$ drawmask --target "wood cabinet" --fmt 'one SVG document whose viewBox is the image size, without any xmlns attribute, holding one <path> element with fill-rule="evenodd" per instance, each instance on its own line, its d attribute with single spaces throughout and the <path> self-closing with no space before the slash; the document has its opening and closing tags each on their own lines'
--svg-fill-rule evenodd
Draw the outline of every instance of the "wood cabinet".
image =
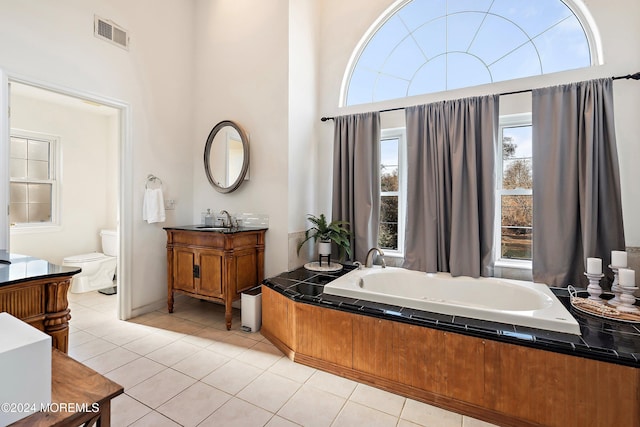
<svg viewBox="0 0 640 427">
<path fill-rule="evenodd" d="M 262 301 L 262 334 L 294 361 L 501 426 L 532 427 L 536 426 L 577 427 L 640 426 L 640 369 L 450 332 L 316 306 L 291 300 L 263 284 Z"/>
<path fill-rule="evenodd" d="M 173 294 L 177 292 L 201 299 L 219 302 L 225 305 L 225 317 L 227 329 L 231 329 L 232 309 L 232 302 L 239 299 L 242 292 L 260 284 L 264 278 L 264 243 L 265 229 L 242 229 L 232 232 L 198 231 L 192 227 L 165 228 L 167 235 L 168 301 L 168 311 L 172 314 L 174 301 Z"/>
</svg>

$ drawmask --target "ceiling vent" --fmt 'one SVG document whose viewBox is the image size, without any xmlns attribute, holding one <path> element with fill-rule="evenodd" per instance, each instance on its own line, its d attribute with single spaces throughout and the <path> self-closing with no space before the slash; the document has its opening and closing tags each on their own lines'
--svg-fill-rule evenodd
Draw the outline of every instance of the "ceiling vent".
<svg viewBox="0 0 640 427">
<path fill-rule="evenodd" d="M 113 22 L 96 16 L 94 18 L 94 35 L 97 37 L 110 42 L 118 46 L 128 50 L 129 46 L 129 37 L 127 31 Z"/>
</svg>

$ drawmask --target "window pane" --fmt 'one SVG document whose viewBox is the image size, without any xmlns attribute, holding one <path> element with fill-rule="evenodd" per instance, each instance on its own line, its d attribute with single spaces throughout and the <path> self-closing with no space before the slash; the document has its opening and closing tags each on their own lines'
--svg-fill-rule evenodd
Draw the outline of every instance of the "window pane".
<svg viewBox="0 0 640 427">
<path fill-rule="evenodd" d="M 51 222 L 51 205 L 48 203 L 29 203 L 28 211 L 29 215 L 28 215 L 30 223 L 45 222 Z"/>
<path fill-rule="evenodd" d="M 390 249 L 398 249 L 398 196 L 382 196 L 381 199 L 380 218 L 379 235 L 378 244 L 381 248 Z"/>
<path fill-rule="evenodd" d="M 49 162 L 47 161 L 32 160 L 28 160 L 27 169 L 28 167 L 28 175 L 27 173 L 29 179 L 41 180 L 45 180 L 49 179 Z"/>
<path fill-rule="evenodd" d="M 28 199 L 27 194 L 28 196 L 27 189 L 29 184 L 23 183 L 16 183 L 12 182 L 10 185 L 10 203 L 26 203 Z"/>
<path fill-rule="evenodd" d="M 502 135 L 503 159 L 503 166 L 502 189 L 533 189 L 532 170 L 532 126 L 528 125 L 522 126 L 504 127 Z"/>
<path fill-rule="evenodd" d="M 27 177 L 27 159 L 22 159 L 10 158 L 10 174 L 11 178 L 16 178 L 23 179 Z"/>
<path fill-rule="evenodd" d="M 381 192 L 385 192 L 398 191 L 399 187 L 398 182 L 398 138 L 388 139 L 380 141 L 381 169 L 380 173 L 381 185 Z"/>
<path fill-rule="evenodd" d="M 519 159 L 517 160 L 507 160 L 503 162 L 503 181 L 502 185 L 503 189 L 533 189 L 532 170 L 532 163 L 531 159 Z"/>
<path fill-rule="evenodd" d="M 528 260 L 532 259 L 531 249 L 532 247 L 532 229 L 523 227 L 502 227 L 501 244 L 501 257 L 509 259 L 519 259 Z"/>
<path fill-rule="evenodd" d="M 502 218 L 501 222 L 502 226 L 532 227 L 532 210 L 533 200 L 532 195 L 513 195 L 503 196 L 501 197 L 502 205 Z"/>
<path fill-rule="evenodd" d="M 29 203 L 43 203 L 50 204 L 52 195 L 52 184 L 28 184 L 28 199 Z"/>
<path fill-rule="evenodd" d="M 49 142 L 33 140 L 29 140 L 28 147 L 28 158 L 31 160 L 35 160 L 48 161 L 50 156 L 49 155 Z"/>
<path fill-rule="evenodd" d="M 15 203 L 11 202 L 10 204 L 9 215 L 10 223 L 14 224 L 17 223 L 27 223 L 28 221 L 27 209 L 28 205 L 25 203 Z"/>
<path fill-rule="evenodd" d="M 11 153 L 10 157 L 18 159 L 27 159 L 27 139 L 11 137 L 10 152 Z"/>
</svg>

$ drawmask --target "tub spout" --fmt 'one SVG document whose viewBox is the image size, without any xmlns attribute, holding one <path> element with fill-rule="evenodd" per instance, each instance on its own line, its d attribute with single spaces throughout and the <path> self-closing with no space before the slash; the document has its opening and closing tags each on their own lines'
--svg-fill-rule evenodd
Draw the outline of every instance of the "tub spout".
<svg viewBox="0 0 640 427">
<path fill-rule="evenodd" d="M 365 263 L 365 267 L 370 268 L 373 266 L 373 257 L 375 252 L 377 252 L 380 256 L 380 257 L 382 268 L 386 268 L 386 264 L 382 256 L 384 256 L 384 252 L 379 248 L 378 247 L 374 247 L 369 250 L 366 257 Z"/>
</svg>

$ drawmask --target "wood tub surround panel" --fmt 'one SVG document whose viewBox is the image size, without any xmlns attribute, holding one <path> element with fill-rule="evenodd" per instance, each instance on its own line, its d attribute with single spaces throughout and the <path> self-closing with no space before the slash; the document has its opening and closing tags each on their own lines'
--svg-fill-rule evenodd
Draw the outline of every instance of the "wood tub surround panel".
<svg viewBox="0 0 640 427">
<path fill-rule="evenodd" d="M 218 302 L 224 304 L 226 327 L 230 331 L 232 315 L 232 303 L 240 298 L 242 292 L 260 284 L 264 277 L 264 238 L 266 229 L 254 229 L 230 230 L 226 232 L 200 231 L 192 225 L 185 227 L 167 227 L 167 263 L 168 285 L 167 304 L 169 313 L 173 313 L 174 291 L 201 299 Z"/>
<path fill-rule="evenodd" d="M 263 286 L 263 314 L 262 333 L 293 360 L 314 367 L 450 410 L 502 426 L 601 427 L 618 426 L 640 426 L 640 369 L 632 367 L 481 338 L 317 306 L 292 300 L 267 286 Z"/>
</svg>

